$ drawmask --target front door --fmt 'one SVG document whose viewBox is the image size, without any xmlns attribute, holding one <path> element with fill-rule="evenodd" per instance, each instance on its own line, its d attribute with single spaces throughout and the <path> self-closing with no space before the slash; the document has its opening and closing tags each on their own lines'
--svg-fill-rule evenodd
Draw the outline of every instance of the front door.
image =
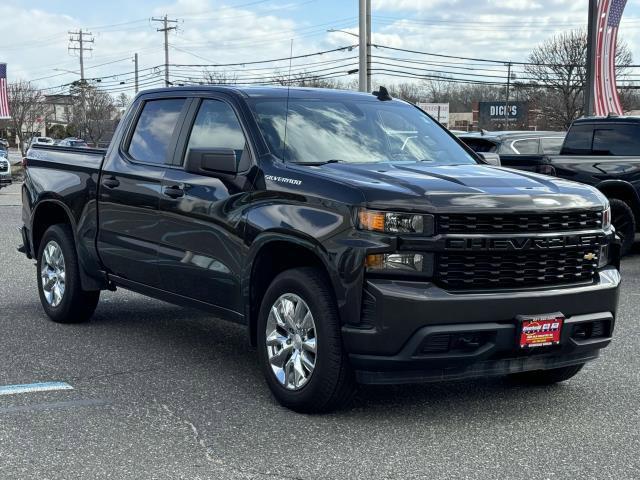
<svg viewBox="0 0 640 480">
<path fill-rule="evenodd" d="M 251 166 L 251 155 L 242 127 L 232 106 L 224 101 L 210 98 L 200 100 L 194 115 L 193 125 L 185 125 L 183 132 L 189 133 L 183 148 L 176 151 L 177 165 L 173 168 L 167 168 L 162 184 L 160 207 L 162 235 L 159 248 L 159 266 L 164 289 L 235 312 L 241 312 L 241 300 L 240 283 L 242 264 L 241 260 L 244 256 L 242 206 L 251 189 L 244 174 Z M 227 148 L 235 151 L 240 173 L 236 176 L 222 174 L 207 176 L 185 172 L 182 166 L 190 148 L 208 149 Z"/>
</svg>

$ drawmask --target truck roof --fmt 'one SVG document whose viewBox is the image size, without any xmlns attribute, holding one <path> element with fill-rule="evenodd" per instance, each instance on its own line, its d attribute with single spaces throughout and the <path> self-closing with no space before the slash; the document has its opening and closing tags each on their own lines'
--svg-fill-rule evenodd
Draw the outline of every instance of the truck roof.
<svg viewBox="0 0 640 480">
<path fill-rule="evenodd" d="M 572 123 L 574 124 L 591 123 L 596 122 L 600 123 L 604 122 L 609 123 L 640 123 L 640 116 L 591 116 L 579 118 Z"/>
<path fill-rule="evenodd" d="M 145 90 L 139 94 L 144 95 L 157 93 L 187 91 L 190 92 L 219 92 L 235 94 L 248 98 L 286 98 L 288 94 L 292 98 L 319 98 L 326 99 L 352 97 L 361 100 L 366 99 L 377 100 L 376 96 L 367 92 L 359 92 L 351 90 L 344 90 L 324 88 L 302 87 L 270 86 L 236 86 L 226 85 L 222 86 L 210 85 L 204 86 L 196 85 L 192 86 L 170 87 Z"/>
</svg>

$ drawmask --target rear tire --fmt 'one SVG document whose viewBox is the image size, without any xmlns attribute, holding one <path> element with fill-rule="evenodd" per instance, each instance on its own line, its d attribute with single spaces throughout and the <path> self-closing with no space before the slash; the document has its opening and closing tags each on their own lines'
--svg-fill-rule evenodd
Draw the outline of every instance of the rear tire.
<svg viewBox="0 0 640 480">
<path fill-rule="evenodd" d="M 352 399 L 356 390 L 355 379 L 342 343 L 340 323 L 336 305 L 327 281 L 319 270 L 305 267 L 288 270 L 278 275 L 267 290 L 262 301 L 257 326 L 257 342 L 260 363 L 268 385 L 275 397 L 284 406 L 300 413 L 314 413 L 327 412 L 346 406 Z M 301 304 L 302 324 L 313 325 L 313 335 L 307 335 L 308 328 L 295 329 L 297 310 L 292 308 Z M 296 355 L 303 360 L 297 364 L 277 358 L 280 351 L 284 352 L 282 358 L 296 360 Z M 291 316 L 284 315 L 285 308 L 281 310 L 277 307 L 291 307 Z M 271 312 L 273 308 L 279 312 L 278 316 Z M 269 329 L 269 347 L 266 343 Z M 307 315 L 311 315 L 310 322 Z"/>
<path fill-rule="evenodd" d="M 73 234 L 69 226 L 65 224 L 58 224 L 50 227 L 46 230 L 40 242 L 37 260 L 37 277 L 39 294 L 42 305 L 46 313 L 52 321 L 59 323 L 80 323 L 88 321 L 94 312 L 99 300 L 100 291 L 86 291 L 81 288 L 79 267 Z"/>
<path fill-rule="evenodd" d="M 516 383 L 534 385 L 550 385 L 568 380 L 574 376 L 583 368 L 584 364 L 581 364 L 546 370 L 537 370 L 518 373 L 509 375 L 509 379 Z"/>
<path fill-rule="evenodd" d="M 612 223 L 616 230 L 616 233 L 622 238 L 621 253 L 622 255 L 626 255 L 630 253 L 634 243 L 636 230 L 636 223 L 634 213 L 630 206 L 622 200 L 616 199 L 610 199 L 611 212 L 612 216 Z"/>
</svg>

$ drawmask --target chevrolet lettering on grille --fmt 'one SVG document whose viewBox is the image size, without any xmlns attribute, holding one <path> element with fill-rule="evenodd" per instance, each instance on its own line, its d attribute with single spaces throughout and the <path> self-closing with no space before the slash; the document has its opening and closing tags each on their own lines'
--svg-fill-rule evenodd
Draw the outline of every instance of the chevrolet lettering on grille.
<svg viewBox="0 0 640 480">
<path fill-rule="evenodd" d="M 475 251 L 503 251 L 536 250 L 548 250 L 570 248 L 592 247 L 599 246 L 603 240 L 600 235 L 568 235 L 564 236 L 535 238 L 520 237 L 506 238 L 447 238 L 445 242 L 445 249 L 456 251 L 468 250 Z"/>
</svg>

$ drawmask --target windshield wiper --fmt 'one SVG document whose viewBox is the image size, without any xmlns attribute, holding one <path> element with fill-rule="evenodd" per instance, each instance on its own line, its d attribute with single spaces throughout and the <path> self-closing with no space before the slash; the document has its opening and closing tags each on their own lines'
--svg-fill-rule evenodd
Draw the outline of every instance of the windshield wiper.
<svg viewBox="0 0 640 480">
<path fill-rule="evenodd" d="M 333 163 L 342 163 L 346 161 L 339 159 L 331 159 L 329 160 L 324 161 L 308 162 L 287 162 L 292 164 L 301 165 L 318 166 Z"/>
</svg>

